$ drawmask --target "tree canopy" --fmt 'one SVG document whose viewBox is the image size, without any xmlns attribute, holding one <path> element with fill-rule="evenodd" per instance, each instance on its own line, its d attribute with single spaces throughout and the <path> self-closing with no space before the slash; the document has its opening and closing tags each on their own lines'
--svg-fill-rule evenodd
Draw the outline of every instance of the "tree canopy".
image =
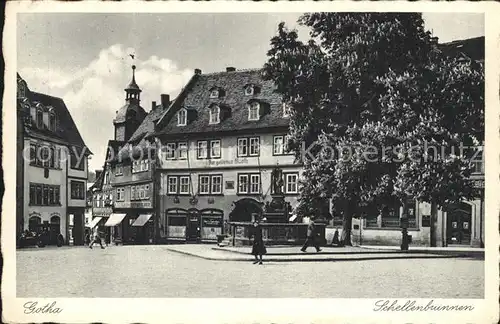
<svg viewBox="0 0 500 324">
<path fill-rule="evenodd" d="M 303 43 L 295 30 L 289 30 L 281 22 L 276 36 L 272 38 L 267 62 L 264 67 L 266 77 L 275 81 L 277 90 L 291 107 L 290 137 L 289 146 L 304 165 L 304 174 L 298 211 L 313 215 L 319 211 L 314 206 L 319 200 L 333 198 L 334 208 L 344 217 L 343 242 L 350 245 L 351 218 L 362 213 L 374 214 L 382 206 L 415 199 L 434 203 L 442 207 L 465 198 L 473 197 L 476 193 L 469 178 L 472 166 L 464 155 L 457 152 L 460 144 L 481 143 L 484 139 L 484 70 L 481 64 L 444 55 L 432 41 L 430 33 L 425 31 L 421 13 L 310 13 L 302 16 L 298 22 L 310 30 L 309 39 Z"/>
</svg>

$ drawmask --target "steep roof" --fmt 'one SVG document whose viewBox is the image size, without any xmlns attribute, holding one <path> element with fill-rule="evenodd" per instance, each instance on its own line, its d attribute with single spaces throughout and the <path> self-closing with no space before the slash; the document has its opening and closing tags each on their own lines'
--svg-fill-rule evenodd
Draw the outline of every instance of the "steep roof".
<svg viewBox="0 0 500 324">
<path fill-rule="evenodd" d="M 164 134 L 189 134 L 213 132 L 230 132 L 236 130 L 249 130 L 281 126 L 286 127 L 289 123 L 288 118 L 283 118 L 282 101 L 280 95 L 276 93 L 273 81 L 264 80 L 260 69 L 221 72 L 195 75 L 190 83 L 179 96 L 182 100 L 176 100 L 159 124 L 155 135 Z M 268 106 L 268 112 L 262 115 L 258 121 L 249 121 L 247 105 L 251 100 L 256 100 Z M 229 110 L 229 117 L 221 119 L 219 124 L 209 124 L 209 106 L 214 103 Z M 174 114 L 181 108 L 185 108 L 195 113 L 186 126 L 177 126 L 177 119 Z M 221 98 L 210 98 L 210 90 L 215 88 L 223 90 Z M 246 95 L 244 90 L 247 85 L 254 85 L 257 90 L 253 95 Z"/>
<path fill-rule="evenodd" d="M 131 102 L 128 102 L 118 110 L 115 118 L 113 122 L 116 123 L 122 123 L 126 122 L 127 118 L 131 114 L 135 114 L 134 119 L 141 121 L 143 120 L 147 113 L 145 111 L 138 103 L 134 101 L 129 101 Z"/>
<path fill-rule="evenodd" d="M 57 119 L 57 127 L 55 131 L 52 131 L 45 127 L 41 129 L 36 127 L 36 123 L 32 123 L 32 125 L 25 128 L 28 134 L 34 135 L 38 134 L 53 137 L 66 142 L 71 145 L 81 148 L 86 148 L 87 154 L 92 154 L 86 145 L 78 130 L 70 113 L 63 100 L 64 99 L 28 90 L 26 92 L 26 98 L 28 102 L 20 102 L 20 104 L 28 104 L 31 106 L 35 105 L 39 103 L 43 106 L 53 108 Z M 18 80 L 22 80 L 22 78 L 18 75 Z"/>
</svg>

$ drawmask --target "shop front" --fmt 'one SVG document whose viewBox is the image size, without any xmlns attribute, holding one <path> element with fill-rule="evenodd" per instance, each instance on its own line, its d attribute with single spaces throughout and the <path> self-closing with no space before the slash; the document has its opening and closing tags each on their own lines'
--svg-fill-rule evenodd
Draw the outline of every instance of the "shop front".
<svg viewBox="0 0 500 324">
<path fill-rule="evenodd" d="M 166 238 L 169 240 L 175 240 L 189 242 L 217 242 L 217 236 L 223 234 L 223 211 L 218 209 L 205 209 L 201 210 L 194 208 L 188 209 L 175 208 L 166 210 L 165 214 L 166 220 Z"/>
<path fill-rule="evenodd" d="M 86 226 L 85 235 L 87 243 L 88 245 L 88 240 L 91 239 L 94 233 L 98 232 L 101 236 L 109 245 L 111 241 L 111 231 L 110 227 L 106 226 L 105 225 L 111 216 L 113 211 L 111 206 L 107 206 L 105 207 L 95 207 L 92 209 L 93 217 L 89 224 Z"/>
</svg>

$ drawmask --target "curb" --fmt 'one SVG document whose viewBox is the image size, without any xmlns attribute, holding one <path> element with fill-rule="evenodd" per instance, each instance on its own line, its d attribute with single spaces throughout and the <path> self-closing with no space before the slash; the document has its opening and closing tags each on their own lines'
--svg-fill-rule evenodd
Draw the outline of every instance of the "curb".
<svg viewBox="0 0 500 324">
<path fill-rule="evenodd" d="M 296 258 L 292 259 L 280 258 L 265 258 L 265 262 L 324 262 L 347 261 L 366 261 L 379 260 L 412 259 L 436 259 L 453 258 L 462 257 L 464 256 L 448 255 L 425 255 L 417 256 L 407 255 L 403 255 L 399 257 L 381 257 L 373 256 L 375 257 L 353 258 Z M 190 252 L 173 249 L 166 249 L 169 251 L 185 255 L 196 257 L 202 259 L 214 261 L 225 261 L 248 262 L 255 260 L 247 254 L 248 258 L 237 257 L 233 258 L 215 257 L 209 257 L 194 253 Z"/>
<path fill-rule="evenodd" d="M 484 249 L 472 250 L 455 250 L 451 249 L 449 250 L 439 249 L 441 250 L 421 249 L 417 248 L 411 249 L 404 252 L 394 249 L 386 249 L 387 252 L 391 251 L 394 253 L 400 252 L 401 253 L 419 253 L 423 254 L 442 255 L 444 256 L 451 255 L 458 257 L 464 257 L 484 259 L 485 255 Z M 375 250 L 379 251 L 384 250 L 373 246 L 361 246 L 362 249 L 371 250 Z"/>
<path fill-rule="evenodd" d="M 358 255 L 371 254 L 369 255 L 378 254 L 420 254 L 439 255 L 448 256 L 461 257 L 484 258 L 484 251 L 455 251 L 457 250 L 444 251 L 420 250 L 416 249 L 404 251 L 393 249 L 382 250 L 380 249 L 369 247 L 360 247 L 366 251 L 354 251 L 332 252 L 313 252 L 314 255 Z M 212 250 L 228 252 L 236 254 L 245 255 L 251 255 L 250 252 L 237 251 L 228 249 L 221 247 L 212 247 Z M 269 252 L 265 255 L 272 256 L 286 256 L 307 255 L 302 252 L 278 253 Z"/>
</svg>

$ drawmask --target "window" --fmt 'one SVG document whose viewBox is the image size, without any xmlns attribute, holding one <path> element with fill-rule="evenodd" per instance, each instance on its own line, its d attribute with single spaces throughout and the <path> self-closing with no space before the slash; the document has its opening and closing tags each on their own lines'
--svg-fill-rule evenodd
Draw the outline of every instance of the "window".
<svg viewBox="0 0 500 324">
<path fill-rule="evenodd" d="M 36 164 L 37 160 L 37 147 L 35 143 L 30 143 L 30 164 Z"/>
<path fill-rule="evenodd" d="M 212 106 L 209 111 L 210 116 L 209 121 L 210 124 L 218 124 L 220 121 L 220 108 L 217 106 Z"/>
<path fill-rule="evenodd" d="M 42 184 L 30 183 L 29 192 L 29 204 L 36 206 L 43 206 L 60 205 L 60 186 Z"/>
<path fill-rule="evenodd" d="M 285 117 L 285 118 L 290 116 L 290 105 L 289 105 L 285 103 L 282 104 L 283 110 L 283 117 Z"/>
<path fill-rule="evenodd" d="M 175 154 L 176 148 L 176 143 L 167 143 L 166 146 L 166 159 L 168 160 L 172 160 L 176 158 Z"/>
<path fill-rule="evenodd" d="M 260 175 L 258 174 L 254 174 L 250 175 L 250 193 L 260 193 Z"/>
<path fill-rule="evenodd" d="M 54 204 L 60 205 L 58 204 L 60 204 L 60 187 L 58 186 L 54 186 Z"/>
<path fill-rule="evenodd" d="M 207 157 L 207 141 L 198 141 L 197 156 L 198 159 L 206 159 Z"/>
<path fill-rule="evenodd" d="M 280 155 L 289 154 L 291 153 L 288 147 L 288 136 L 286 135 L 278 135 L 273 137 L 273 155 Z"/>
<path fill-rule="evenodd" d="M 381 213 L 382 215 L 382 227 L 388 227 L 399 228 L 400 226 L 400 206 L 398 205 L 396 206 L 387 206 L 383 208 Z"/>
<path fill-rule="evenodd" d="M 109 184 L 110 179 L 109 174 L 109 173 L 107 170 L 105 173 L 105 177 L 104 182 L 105 184 Z"/>
<path fill-rule="evenodd" d="M 249 96 L 254 94 L 254 87 L 250 85 L 246 87 L 245 90 L 245 95 Z"/>
<path fill-rule="evenodd" d="M 190 177 L 188 176 L 183 176 L 179 177 L 180 186 L 179 187 L 179 193 L 182 194 L 189 194 L 190 192 Z"/>
<path fill-rule="evenodd" d="M 178 182 L 178 178 L 175 176 L 169 176 L 167 182 L 168 182 L 168 186 L 167 190 L 168 194 L 177 194 L 178 190 L 178 185 L 177 187 Z"/>
<path fill-rule="evenodd" d="M 221 141 L 219 140 L 213 140 L 211 141 L 210 142 L 210 158 L 220 158 L 221 156 Z"/>
<path fill-rule="evenodd" d="M 117 188 L 116 191 L 116 201 L 124 201 L 125 197 L 124 198 L 124 193 L 125 189 L 123 188 Z"/>
<path fill-rule="evenodd" d="M 49 129 L 54 132 L 56 131 L 56 117 L 54 113 L 49 113 Z"/>
<path fill-rule="evenodd" d="M 187 147 L 187 142 L 182 142 L 178 143 L 178 150 L 179 154 L 178 155 L 179 159 L 183 160 L 187 159 L 187 152 L 188 154 Z"/>
<path fill-rule="evenodd" d="M 217 194 L 222 194 L 222 175 L 200 175 L 199 178 L 199 190 L 198 190 L 200 195 Z"/>
<path fill-rule="evenodd" d="M 132 169 L 132 173 L 136 173 L 148 171 L 150 163 L 149 160 L 143 160 L 139 161 L 133 161 Z"/>
<path fill-rule="evenodd" d="M 50 163 L 50 152 L 49 147 L 45 146 L 41 146 L 43 147 L 40 147 L 39 156 L 41 164 L 44 167 L 49 167 Z"/>
<path fill-rule="evenodd" d="M 260 147 L 260 138 L 258 137 L 252 137 L 250 138 L 249 139 L 249 154 L 250 156 L 254 156 L 259 155 Z"/>
<path fill-rule="evenodd" d="M 122 175 L 123 175 L 123 165 L 119 164 L 117 165 L 116 166 L 116 170 L 115 175 L 119 176 Z"/>
<path fill-rule="evenodd" d="M 217 89 L 212 89 L 210 93 L 210 98 L 219 98 L 219 90 Z"/>
<path fill-rule="evenodd" d="M 285 193 L 293 194 L 298 193 L 298 173 L 286 173 L 285 176 L 285 184 L 284 182 L 285 188 Z"/>
<path fill-rule="evenodd" d="M 80 199 L 85 199 L 85 182 L 77 181 L 71 181 L 70 185 L 71 187 L 71 199 L 77 199 L 82 200 Z"/>
<path fill-rule="evenodd" d="M 177 116 L 178 118 L 178 126 L 186 126 L 187 124 L 187 110 L 185 109 L 180 109 Z"/>
<path fill-rule="evenodd" d="M 238 157 L 251 156 L 255 156 L 259 155 L 260 151 L 260 138 L 258 137 L 251 137 L 249 138 L 238 138 L 237 143 L 237 155 Z"/>
<path fill-rule="evenodd" d="M 39 128 L 43 128 L 43 111 L 41 109 L 37 109 L 37 113 L 36 120 L 38 129 Z"/>
<path fill-rule="evenodd" d="M 282 155 L 284 152 L 284 136 L 274 136 L 273 139 L 273 154 L 276 155 Z"/>
<path fill-rule="evenodd" d="M 170 160 L 179 159 L 183 159 L 181 160 L 187 159 L 187 142 L 182 142 L 178 143 L 167 143 L 166 146 L 165 159 Z"/>
<path fill-rule="evenodd" d="M 83 162 L 84 160 L 83 156 L 78 157 L 72 148 L 70 151 L 70 163 L 71 169 L 82 170 L 84 170 L 84 164 Z"/>
<path fill-rule="evenodd" d="M 210 177 L 208 176 L 204 176 L 200 175 L 199 178 L 199 194 L 210 194 Z"/>
<path fill-rule="evenodd" d="M 222 192 L 222 175 L 212 175 L 211 178 L 211 193 L 214 194 L 221 194 Z"/>
<path fill-rule="evenodd" d="M 256 194 L 260 193 L 260 174 L 239 174 L 238 177 L 238 193 L 240 194 L 247 193 Z"/>
<path fill-rule="evenodd" d="M 248 108 L 248 120 L 252 121 L 256 121 L 259 120 L 259 113 L 260 105 L 258 102 L 254 102 L 250 104 Z"/>
</svg>

